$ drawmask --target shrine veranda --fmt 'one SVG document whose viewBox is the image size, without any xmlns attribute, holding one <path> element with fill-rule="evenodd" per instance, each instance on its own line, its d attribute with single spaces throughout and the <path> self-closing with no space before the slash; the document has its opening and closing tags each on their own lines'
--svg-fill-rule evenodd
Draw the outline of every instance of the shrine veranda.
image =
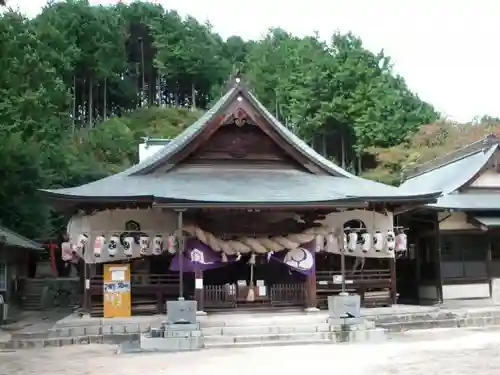
<svg viewBox="0 0 500 375">
<path fill-rule="evenodd" d="M 68 228 L 69 241 L 63 244 L 63 257 L 68 261 L 85 260 L 85 308 L 95 315 L 103 314 L 103 263 L 129 263 L 131 268 L 130 288 L 133 314 L 163 313 L 166 300 L 182 297 L 197 300 L 200 312 L 239 308 L 258 309 L 297 307 L 314 309 L 325 305 L 326 296 L 340 292 L 343 279 L 347 291 L 360 293 L 364 306 L 391 305 L 397 301 L 395 259 L 407 250 L 406 229 L 394 225 L 394 216 L 411 208 L 434 201 L 440 192 L 406 194 L 397 188 L 354 176 L 321 156 L 276 120 L 237 78 L 228 92 L 201 118 L 152 156 L 125 171 L 82 186 L 42 191 L 55 208 L 72 215 Z M 345 259 L 344 278 L 340 271 Z"/>
</svg>

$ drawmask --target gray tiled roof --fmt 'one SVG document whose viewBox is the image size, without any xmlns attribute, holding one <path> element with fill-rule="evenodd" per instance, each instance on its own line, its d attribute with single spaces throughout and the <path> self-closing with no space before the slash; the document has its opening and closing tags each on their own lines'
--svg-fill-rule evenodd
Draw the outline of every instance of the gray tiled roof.
<svg viewBox="0 0 500 375">
<path fill-rule="evenodd" d="M 378 190 L 374 191 L 372 186 L 342 177 L 320 176 L 296 170 L 277 170 L 247 169 L 243 170 L 231 169 L 222 170 L 209 167 L 182 167 L 163 174 L 135 175 L 116 175 L 88 184 L 73 188 L 49 190 L 60 195 L 103 198 L 136 197 L 145 197 L 150 196 L 158 199 L 195 201 L 199 202 L 256 203 L 262 202 L 279 203 L 321 202 L 358 198 L 389 200 L 405 200 L 407 196 L 399 193 L 397 189 L 389 186 L 381 185 Z"/>
<path fill-rule="evenodd" d="M 410 194 L 419 191 L 437 192 L 441 191 L 445 195 L 457 190 L 470 180 L 480 170 L 485 166 L 497 149 L 499 145 L 495 144 L 487 147 L 488 148 L 478 150 L 437 168 L 424 172 L 406 180 L 400 187 L 401 191 Z"/>
<path fill-rule="evenodd" d="M 500 226 L 500 216 L 474 216 L 473 218 L 478 222 L 483 225 L 489 228 L 499 228 Z"/>
<path fill-rule="evenodd" d="M 42 250 L 42 245 L 25 237 L 2 226 L 0 226 L 0 241 L 6 244 L 7 246 L 16 247 L 34 250 Z"/>
<path fill-rule="evenodd" d="M 116 198 L 125 197 L 130 198 L 149 197 L 153 200 L 158 199 L 227 203 L 268 202 L 279 203 L 333 201 L 356 198 L 382 201 L 424 199 L 433 200 L 427 193 L 422 194 L 416 191 L 409 194 L 403 192 L 398 188 L 354 176 L 320 155 L 285 127 L 242 85 L 235 85 L 208 111 L 198 120 L 155 154 L 136 165 L 120 173 L 92 183 L 72 188 L 45 190 L 50 196 L 70 198 Z M 225 170 L 206 168 L 195 168 L 177 167 L 169 162 L 174 155 L 185 147 L 225 108 L 240 95 L 247 99 L 252 106 L 264 116 L 281 137 L 311 162 L 329 174 L 325 176 L 300 171 L 266 170 L 249 169 L 239 170 L 232 168 Z M 159 175 L 149 173 L 158 165 L 166 166 L 167 172 Z"/>
<path fill-rule="evenodd" d="M 485 193 L 477 194 L 467 193 L 469 194 L 451 194 L 440 197 L 436 203 L 427 205 L 432 208 L 434 208 L 455 210 L 470 211 L 478 210 L 476 211 L 500 210 L 500 196 L 497 194 L 489 194 Z"/>
</svg>

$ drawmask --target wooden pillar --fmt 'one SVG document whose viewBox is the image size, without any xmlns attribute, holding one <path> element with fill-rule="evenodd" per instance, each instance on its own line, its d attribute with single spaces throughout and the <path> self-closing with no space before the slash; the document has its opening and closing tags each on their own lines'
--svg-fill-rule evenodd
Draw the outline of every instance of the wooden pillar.
<svg viewBox="0 0 500 375">
<path fill-rule="evenodd" d="M 204 290 L 203 271 L 199 269 L 195 271 L 195 299 L 197 302 L 197 314 L 199 315 L 203 315 L 204 313 Z"/>
<path fill-rule="evenodd" d="M 82 274 L 83 278 L 83 310 L 89 313 L 91 312 L 92 308 L 91 304 L 92 304 L 91 298 L 90 285 L 90 281 L 92 276 L 91 269 L 92 265 L 86 263 L 86 261 L 82 259 L 83 265 L 83 270 Z"/>
<path fill-rule="evenodd" d="M 390 290 L 392 304 L 396 304 L 397 302 L 397 290 L 396 269 L 396 262 L 395 258 L 391 258 L 389 261 L 391 284 L 391 292 Z"/>
<path fill-rule="evenodd" d="M 306 299 L 306 311 L 318 311 L 317 304 L 317 298 L 316 291 L 317 287 L 316 282 L 316 267 L 314 266 L 311 274 L 306 277 L 305 285 Z M 313 255 L 316 257 L 316 254 Z"/>
<path fill-rule="evenodd" d="M 435 268 L 436 276 L 435 274 L 438 303 L 443 303 L 443 281 L 441 269 L 441 237 L 439 229 L 439 224 L 436 224 L 436 238 L 434 250 L 434 258 Z"/>
</svg>

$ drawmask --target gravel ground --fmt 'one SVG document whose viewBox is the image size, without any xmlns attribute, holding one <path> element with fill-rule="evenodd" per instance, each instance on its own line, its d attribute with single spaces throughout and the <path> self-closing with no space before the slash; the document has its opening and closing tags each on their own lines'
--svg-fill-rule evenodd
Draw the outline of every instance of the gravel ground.
<svg viewBox="0 0 500 375">
<path fill-rule="evenodd" d="M 252 375 L 259 374 L 263 375 L 280 373 L 290 375 L 295 375 L 331 369 L 351 375 L 391 375 L 395 374 L 410 375 L 431 374 L 448 375 L 487 375 L 500 374 L 500 331 L 455 329 L 456 330 L 434 330 L 409 332 L 380 344 L 320 345 L 263 348 L 206 350 L 198 352 L 167 354 L 143 354 L 115 355 L 116 347 L 104 345 L 72 346 L 39 350 L 22 350 L 15 352 L 0 352 L 0 375 L 85 375 L 100 375 L 110 373 L 114 375 L 143 374 L 151 375 L 176 373 L 182 371 L 190 375 L 225 374 Z"/>
</svg>

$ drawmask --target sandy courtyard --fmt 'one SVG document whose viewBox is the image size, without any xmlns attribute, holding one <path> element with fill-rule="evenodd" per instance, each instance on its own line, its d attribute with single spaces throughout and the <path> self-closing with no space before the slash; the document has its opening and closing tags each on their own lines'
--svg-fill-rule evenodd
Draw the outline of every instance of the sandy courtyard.
<svg viewBox="0 0 500 375">
<path fill-rule="evenodd" d="M 500 374 L 500 331 L 463 330 L 440 330 L 411 332 L 382 344 L 320 345 L 235 349 L 208 350 L 199 352 L 168 354 L 126 355 L 115 355 L 116 347 L 102 345 L 72 346 L 39 350 L 27 350 L 0 353 L 0 375 L 21 375 L 25 374 L 54 375 L 94 375 L 111 374 L 115 375 L 140 374 L 148 375 L 185 373 L 190 375 L 223 374 L 238 375 L 273 374 L 302 375 L 311 371 L 335 370 L 352 375 L 418 374 L 463 375 L 474 373 L 479 375 Z"/>
</svg>

